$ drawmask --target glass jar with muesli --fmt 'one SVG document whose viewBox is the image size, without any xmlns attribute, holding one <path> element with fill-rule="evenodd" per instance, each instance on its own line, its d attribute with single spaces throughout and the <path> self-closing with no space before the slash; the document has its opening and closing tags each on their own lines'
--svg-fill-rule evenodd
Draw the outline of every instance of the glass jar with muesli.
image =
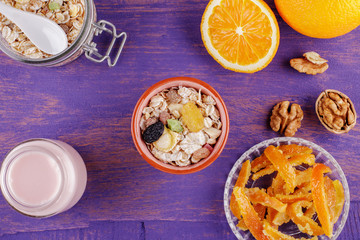
<svg viewBox="0 0 360 240">
<path fill-rule="evenodd" d="M 208 166 L 219 156 L 225 145 L 228 136 L 229 128 L 229 120 L 227 110 L 225 105 L 219 94 L 209 85 L 197 79 L 185 77 L 178 77 L 164 80 L 154 85 L 145 92 L 138 102 L 135 108 L 132 119 L 132 134 L 135 145 L 140 154 L 154 167 L 166 172 L 179 174 L 192 173 L 200 170 Z"/>
<path fill-rule="evenodd" d="M 96 11 L 95 6 L 92 0 L 0 0 L 6 4 L 21 10 L 34 13 L 48 18 L 56 22 L 63 29 L 67 36 L 68 40 L 68 48 L 56 55 L 50 55 L 43 52 L 36 47 L 17 26 L 0 13 L 0 49 L 10 57 L 18 61 L 28 64 L 38 66 L 58 66 L 63 65 L 72 61 L 79 57 L 84 51 L 86 57 L 95 62 L 102 62 L 106 60 L 109 66 L 114 66 L 119 58 L 127 37 L 126 32 L 117 33 L 116 28 L 112 23 L 104 20 L 96 21 Z M 93 42 L 93 37 L 104 33 L 112 35 L 112 40 L 105 54 L 101 54 L 96 47 L 96 43 Z M 114 49 L 114 44 L 120 40 L 119 49 Z M 117 51 L 114 55 L 111 51 Z M 110 55 L 115 56 L 110 59 Z"/>
</svg>

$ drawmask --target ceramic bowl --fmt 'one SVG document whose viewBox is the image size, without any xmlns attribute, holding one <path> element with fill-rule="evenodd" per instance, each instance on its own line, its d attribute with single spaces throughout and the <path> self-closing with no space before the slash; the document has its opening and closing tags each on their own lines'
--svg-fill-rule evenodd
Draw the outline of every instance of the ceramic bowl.
<svg viewBox="0 0 360 240">
<path fill-rule="evenodd" d="M 168 173 L 177 174 L 187 174 L 199 171 L 207 167 L 218 158 L 225 146 L 229 132 L 229 118 L 227 109 L 224 102 L 221 97 L 213 87 L 206 83 L 197 79 L 188 77 L 176 77 L 172 78 L 166 79 L 155 84 L 145 91 L 138 101 L 135 107 L 132 118 L 131 127 L 132 137 L 137 150 L 146 161 L 155 168 Z M 222 132 L 213 148 L 214 148 L 210 155 L 207 158 L 203 159 L 197 163 L 183 167 L 175 166 L 163 162 L 152 155 L 143 139 L 142 138 L 140 126 L 140 121 L 142 114 L 142 110 L 148 105 L 151 98 L 163 90 L 173 87 L 177 87 L 178 86 L 192 87 L 197 90 L 201 88 L 201 92 L 212 97 L 216 102 L 216 106 L 219 111 L 222 124 Z"/>
<path fill-rule="evenodd" d="M 338 220 L 334 225 L 332 240 L 335 240 L 340 234 L 346 222 L 348 216 L 350 205 L 350 196 L 348 184 L 345 175 L 337 161 L 323 148 L 309 141 L 300 138 L 288 137 L 281 137 L 267 140 L 253 146 L 238 159 L 229 173 L 225 186 L 224 197 L 224 207 L 227 220 L 233 232 L 239 240 L 251 239 L 255 239 L 249 231 L 242 231 L 236 226 L 238 221 L 236 217 L 232 213 L 230 209 L 230 198 L 241 168 L 243 162 L 249 159 L 251 161 L 260 156 L 269 145 L 280 146 L 278 145 L 294 144 L 306 146 L 312 149 L 316 159 L 316 163 L 323 163 L 332 169 L 332 173 L 327 175 L 333 180 L 338 179 L 342 184 L 344 189 L 345 201 L 342 212 Z M 296 238 L 304 236 L 298 229 L 296 225 L 291 222 L 289 224 L 285 224 L 279 227 L 281 231 Z M 264 177 L 255 181 L 249 180 L 246 186 L 251 187 L 260 186 L 264 184 L 271 185 L 271 179 Z M 321 240 L 328 240 L 329 238 L 325 234 L 317 237 Z"/>
</svg>

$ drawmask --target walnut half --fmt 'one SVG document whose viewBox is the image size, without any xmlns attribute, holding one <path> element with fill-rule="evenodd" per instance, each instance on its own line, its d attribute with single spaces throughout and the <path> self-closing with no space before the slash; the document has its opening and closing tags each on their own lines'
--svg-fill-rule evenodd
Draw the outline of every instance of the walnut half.
<svg viewBox="0 0 360 240">
<path fill-rule="evenodd" d="M 303 54 L 304 58 L 298 58 L 292 59 L 290 60 L 290 64 L 293 68 L 302 73 L 304 73 L 314 75 L 325 72 L 328 69 L 329 65 L 327 64 L 327 60 L 321 58 L 319 54 L 315 52 L 308 52 Z"/>
<path fill-rule="evenodd" d="M 290 107 L 290 102 L 288 101 L 282 101 L 274 106 L 270 120 L 270 125 L 273 130 L 282 134 L 283 134 L 288 137 L 294 136 L 296 132 L 301 126 L 301 121 L 303 118 L 303 112 L 299 104 L 292 104 Z"/>
<path fill-rule="evenodd" d="M 316 110 L 317 115 L 320 121 L 327 130 L 334 133 L 339 134 L 348 132 L 355 126 L 357 117 L 355 109 L 353 104 L 349 97 L 342 93 L 336 90 L 329 89 L 322 92 L 319 96 L 315 104 Z"/>
</svg>

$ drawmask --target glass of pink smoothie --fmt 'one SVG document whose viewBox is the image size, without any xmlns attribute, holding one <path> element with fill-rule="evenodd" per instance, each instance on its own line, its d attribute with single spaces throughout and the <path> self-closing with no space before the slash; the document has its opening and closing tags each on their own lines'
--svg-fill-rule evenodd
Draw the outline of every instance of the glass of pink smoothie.
<svg viewBox="0 0 360 240">
<path fill-rule="evenodd" d="M 21 143 L 15 147 L 8 153 L 3 162 L 0 173 L 0 184 L 3 195 L 9 204 L 17 211 L 28 216 L 35 217 L 48 217 L 68 210 L 78 202 L 85 190 L 87 179 L 87 174 L 85 165 L 83 160 L 77 151 L 69 145 L 63 142 L 57 140 L 43 139 L 31 139 Z"/>
</svg>

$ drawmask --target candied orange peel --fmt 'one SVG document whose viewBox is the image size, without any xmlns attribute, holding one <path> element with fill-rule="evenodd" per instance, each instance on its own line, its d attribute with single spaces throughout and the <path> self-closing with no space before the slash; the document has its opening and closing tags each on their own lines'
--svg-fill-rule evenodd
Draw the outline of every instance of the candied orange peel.
<svg viewBox="0 0 360 240">
<path fill-rule="evenodd" d="M 249 229 L 253 236 L 257 239 L 295 240 L 295 238 L 279 231 L 279 226 L 289 222 L 290 220 L 297 225 L 298 229 L 302 232 L 310 235 L 313 240 L 318 239 L 317 236 L 324 234 L 331 238 L 334 224 L 341 215 L 345 200 L 343 186 L 339 180 L 334 181 L 324 174 L 331 172 L 330 168 L 323 164 L 315 163 L 315 156 L 310 148 L 293 144 L 290 145 L 270 146 L 265 149 L 263 154 L 256 158 L 251 163 L 249 160 L 243 163 L 230 200 L 230 208 L 233 213 L 239 220 L 237 227 L 244 231 Z M 264 189 L 256 187 L 248 188 L 244 187 L 250 178 L 254 181 L 262 177 L 274 173 L 271 185 Z M 321 224 L 312 219 L 316 213 Z"/>
<path fill-rule="evenodd" d="M 302 146 L 294 144 L 289 144 L 291 145 L 281 145 L 278 147 L 286 157 L 286 158 L 290 158 L 299 154 L 310 154 L 312 153 L 312 149 L 305 146 Z"/>
<path fill-rule="evenodd" d="M 234 187 L 240 187 L 244 188 L 250 176 L 251 172 L 251 167 L 249 159 L 242 164 L 242 167 L 239 173 L 239 175 Z M 230 208 L 235 217 L 236 217 L 240 220 L 241 218 L 240 209 L 235 199 L 235 198 L 234 194 L 231 195 L 230 204 Z"/>
<path fill-rule="evenodd" d="M 314 205 L 320 222 L 325 233 L 328 237 L 332 237 L 333 228 L 333 224 L 331 220 L 330 212 L 327 201 L 324 180 L 324 173 L 330 173 L 331 169 L 327 166 L 320 163 L 314 165 L 311 178 L 311 190 L 312 192 Z"/>
<path fill-rule="evenodd" d="M 286 210 L 287 205 L 283 203 L 277 199 L 268 195 L 263 189 L 255 188 L 251 188 L 249 189 L 245 189 L 245 192 L 247 196 L 252 203 L 256 203 L 260 204 L 264 206 L 271 207 L 280 212 L 285 212 Z"/>
<path fill-rule="evenodd" d="M 233 192 L 235 196 L 237 202 L 239 203 L 240 209 L 241 214 L 247 227 L 248 227 L 250 231 L 257 240 L 270 240 L 263 232 L 263 224 L 260 218 L 254 208 L 245 194 L 244 189 L 245 188 L 239 187 L 235 187 Z"/>
<path fill-rule="evenodd" d="M 330 220 L 332 223 L 335 216 L 336 194 L 336 191 L 332 180 L 328 177 L 326 176 L 324 179 L 324 184 L 326 195 L 327 204 L 329 209 L 330 216 Z"/>
<path fill-rule="evenodd" d="M 299 201 L 288 205 L 287 212 L 291 219 L 298 227 L 300 231 L 306 233 L 310 235 L 316 235 L 316 236 L 324 234 L 323 230 L 315 221 L 308 217 L 303 214 L 302 208 L 304 207 L 309 208 L 312 204 L 312 203 L 308 201 Z"/>
<path fill-rule="evenodd" d="M 280 175 L 284 180 L 287 188 L 290 192 L 291 193 L 293 192 L 296 186 L 296 177 L 295 170 L 288 161 L 282 153 L 281 151 L 280 151 L 275 147 L 271 145 L 270 146 L 266 148 L 264 152 L 266 156 L 273 165 Z"/>
<path fill-rule="evenodd" d="M 334 182 L 333 180 L 333 184 L 335 188 L 336 194 L 336 201 L 334 213 L 334 217 L 333 222 L 336 223 L 341 214 L 344 204 L 345 200 L 344 191 L 343 187 L 340 181 L 339 180 L 335 180 Z"/>
</svg>

